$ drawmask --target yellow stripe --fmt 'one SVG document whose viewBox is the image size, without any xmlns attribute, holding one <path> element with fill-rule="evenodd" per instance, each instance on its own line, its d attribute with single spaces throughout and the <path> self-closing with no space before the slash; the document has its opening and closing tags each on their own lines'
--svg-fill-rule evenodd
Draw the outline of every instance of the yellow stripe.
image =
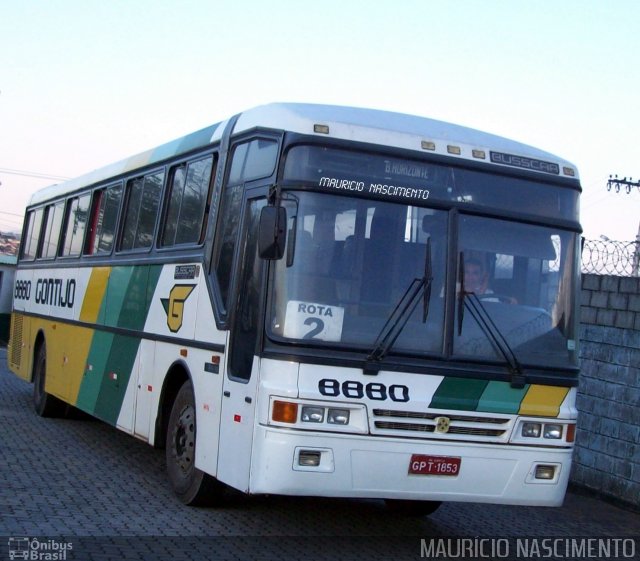
<svg viewBox="0 0 640 561">
<path fill-rule="evenodd" d="M 69 347 L 65 357 L 66 361 L 64 366 L 65 374 L 67 381 L 68 401 L 75 406 L 79 391 L 87 366 L 87 360 L 93 336 L 94 330 L 87 328 L 67 326 L 61 327 L 60 335 L 66 339 L 74 343 L 72 348 Z"/>
<path fill-rule="evenodd" d="M 93 269 L 85 294 L 80 315 L 80 321 L 85 321 L 91 323 L 96 323 L 106 289 L 110 274 L 111 267 L 97 267 Z"/>
<path fill-rule="evenodd" d="M 62 323 L 51 322 L 46 326 L 47 348 L 47 391 L 69 403 L 75 404 L 86 366 L 86 362 L 93 334 L 92 329 L 70 325 Z"/>
<path fill-rule="evenodd" d="M 519 415 L 525 415 L 555 417 L 559 415 L 560 407 L 569 391 L 569 388 L 539 385 L 532 385 L 522 401 L 519 410 Z"/>
</svg>

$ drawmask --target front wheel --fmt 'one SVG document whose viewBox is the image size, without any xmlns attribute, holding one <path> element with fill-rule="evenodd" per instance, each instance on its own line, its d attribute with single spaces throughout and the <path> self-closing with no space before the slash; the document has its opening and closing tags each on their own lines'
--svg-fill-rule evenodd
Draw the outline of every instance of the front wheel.
<svg viewBox="0 0 640 561">
<path fill-rule="evenodd" d="M 195 467 L 196 436 L 196 413 L 192 382 L 188 380 L 183 383 L 178 393 L 172 407 L 169 419 L 166 441 L 166 460 L 168 477 L 173 491 L 184 504 L 194 506 L 201 506 L 218 504 L 221 500 L 224 489 L 224 485 L 211 476 L 203 472 Z"/>
<path fill-rule="evenodd" d="M 33 398 L 34 408 L 37 414 L 43 417 L 61 417 L 65 415 L 67 407 L 66 404 L 54 396 L 46 392 L 45 388 L 46 382 L 46 345 L 43 341 L 38 347 L 36 353 L 33 369 L 33 380 L 34 384 L 33 393 Z"/>
</svg>

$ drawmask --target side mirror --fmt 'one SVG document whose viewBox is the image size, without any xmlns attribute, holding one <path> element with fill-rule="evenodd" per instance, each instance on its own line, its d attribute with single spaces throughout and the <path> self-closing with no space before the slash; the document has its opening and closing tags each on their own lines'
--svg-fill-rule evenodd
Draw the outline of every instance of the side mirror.
<svg viewBox="0 0 640 561">
<path fill-rule="evenodd" d="M 282 258 L 284 254 L 286 242 L 286 228 L 287 220 L 286 209 L 281 206 L 264 206 L 261 211 L 259 225 L 258 251 L 261 258 L 271 260 L 277 260 Z"/>
</svg>

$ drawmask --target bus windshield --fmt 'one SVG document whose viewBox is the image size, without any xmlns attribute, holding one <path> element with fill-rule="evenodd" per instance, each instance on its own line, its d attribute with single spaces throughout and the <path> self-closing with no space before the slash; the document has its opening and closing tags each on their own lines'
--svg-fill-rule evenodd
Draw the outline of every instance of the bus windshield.
<svg viewBox="0 0 640 561">
<path fill-rule="evenodd" d="M 450 354 L 463 360 L 505 361 L 477 318 L 465 310 L 465 295 L 474 294 L 521 364 L 568 367 L 575 364 L 575 327 L 572 272 L 575 265 L 575 234 L 544 227 L 459 214 L 455 219 L 458 247 L 449 242 L 449 222 L 454 219 L 449 211 L 384 201 L 347 197 L 307 191 L 289 191 L 284 197 L 288 215 L 287 255 L 274 264 L 270 285 L 269 336 L 274 339 L 372 352 L 386 323 L 416 279 L 424 279 L 427 264 L 430 272 L 429 290 L 421 296 L 430 302 L 413 307 L 390 352 L 396 354 L 437 358 Z M 455 279 L 447 279 L 447 265 L 453 258 L 461 265 L 455 268 Z M 444 325 L 454 326 L 448 340 Z M 447 310 L 457 318 L 446 322 Z"/>
<path fill-rule="evenodd" d="M 576 365 L 576 357 L 575 274 L 577 259 L 577 237 L 575 233 L 547 227 L 473 216 L 461 215 L 458 221 L 458 262 L 457 273 L 456 324 L 454 332 L 454 354 L 463 357 L 500 357 L 501 353 L 483 325 L 482 315 L 488 316 L 489 320 L 519 361 L 530 365 L 563 367 Z M 469 299 L 475 300 L 481 311 L 475 313 Z"/>
</svg>

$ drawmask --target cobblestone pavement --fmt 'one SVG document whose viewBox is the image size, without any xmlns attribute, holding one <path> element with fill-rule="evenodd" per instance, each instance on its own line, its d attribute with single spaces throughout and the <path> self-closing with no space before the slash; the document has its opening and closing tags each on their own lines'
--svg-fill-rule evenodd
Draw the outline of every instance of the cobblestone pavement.
<svg viewBox="0 0 640 561">
<path fill-rule="evenodd" d="M 444 504 L 433 516 L 422 518 L 403 517 L 386 511 L 383 501 L 233 496 L 227 506 L 218 509 L 185 507 L 174 498 L 166 480 L 163 452 L 93 419 L 43 419 L 34 414 L 31 403 L 32 386 L 11 374 L 6 367 L 6 349 L 0 349 L 0 561 L 10 558 L 10 552 L 19 553 L 15 558 L 66 560 L 153 559 L 289 559 L 330 560 L 353 559 L 420 559 L 438 553 L 439 557 L 515 559 L 524 558 L 572 558 L 566 553 L 585 552 L 585 558 L 602 558 L 604 552 L 587 548 L 610 546 L 609 558 L 640 558 L 640 515 L 582 494 L 569 493 L 562 508 L 539 508 L 453 503 Z"/>
</svg>

